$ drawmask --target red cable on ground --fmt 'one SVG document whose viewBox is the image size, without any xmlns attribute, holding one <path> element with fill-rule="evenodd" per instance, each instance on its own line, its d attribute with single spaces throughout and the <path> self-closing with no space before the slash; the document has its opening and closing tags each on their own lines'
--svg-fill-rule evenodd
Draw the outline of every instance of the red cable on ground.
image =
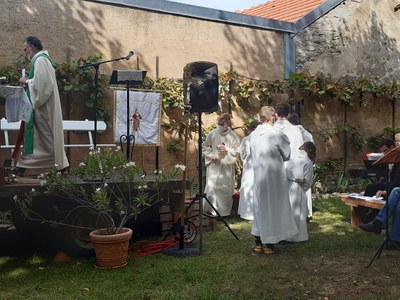
<svg viewBox="0 0 400 300">
<path fill-rule="evenodd" d="M 135 255 L 144 256 L 148 256 L 155 253 L 161 252 L 164 250 L 174 246 L 178 244 L 180 242 L 178 241 L 168 241 L 160 242 L 148 241 L 144 240 L 134 244 L 131 248 L 132 249 Z M 138 245 L 143 244 L 143 243 L 147 243 L 148 244 L 137 249 Z"/>
</svg>

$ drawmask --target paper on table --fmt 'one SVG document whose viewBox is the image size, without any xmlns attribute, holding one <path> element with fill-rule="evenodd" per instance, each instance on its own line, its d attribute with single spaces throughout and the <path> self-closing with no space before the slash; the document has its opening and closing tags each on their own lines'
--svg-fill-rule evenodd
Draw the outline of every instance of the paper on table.
<svg viewBox="0 0 400 300">
<path fill-rule="evenodd" d="M 368 160 L 377 160 L 385 155 L 383 154 L 385 153 L 369 153 L 368 155 L 367 153 Z"/>
<path fill-rule="evenodd" d="M 352 193 L 348 195 L 349 198 L 353 198 L 365 200 L 383 200 L 383 197 L 369 196 L 365 196 L 360 194 L 354 193 Z"/>
</svg>

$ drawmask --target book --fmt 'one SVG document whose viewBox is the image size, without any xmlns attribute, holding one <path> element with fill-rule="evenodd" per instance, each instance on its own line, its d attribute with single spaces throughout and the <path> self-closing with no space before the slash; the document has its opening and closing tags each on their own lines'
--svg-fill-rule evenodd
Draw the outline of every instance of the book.
<svg viewBox="0 0 400 300">
<path fill-rule="evenodd" d="M 381 197 L 371 196 L 366 196 L 356 193 L 352 193 L 348 194 L 348 197 L 351 198 L 359 199 L 363 200 L 372 201 L 378 200 L 382 200 L 385 198 Z"/>
</svg>

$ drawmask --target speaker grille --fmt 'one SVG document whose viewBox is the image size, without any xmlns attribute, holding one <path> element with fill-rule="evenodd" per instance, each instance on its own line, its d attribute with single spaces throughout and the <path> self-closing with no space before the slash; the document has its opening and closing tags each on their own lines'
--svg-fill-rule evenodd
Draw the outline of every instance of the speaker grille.
<svg viewBox="0 0 400 300">
<path fill-rule="evenodd" d="M 189 86 L 190 96 L 191 112 L 214 112 L 218 110 L 218 96 L 219 94 L 218 89 L 219 85 L 218 74 L 218 69 L 216 64 L 211 62 L 193 62 L 186 65 L 184 69 L 184 79 Z"/>
</svg>

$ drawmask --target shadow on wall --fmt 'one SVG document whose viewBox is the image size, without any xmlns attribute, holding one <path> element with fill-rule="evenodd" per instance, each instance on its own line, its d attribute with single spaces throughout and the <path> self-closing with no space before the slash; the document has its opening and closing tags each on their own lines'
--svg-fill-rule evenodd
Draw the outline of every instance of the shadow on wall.
<svg viewBox="0 0 400 300">
<path fill-rule="evenodd" d="M 233 59 L 232 63 L 234 71 L 236 69 L 246 70 L 246 73 L 238 74 L 246 77 L 251 76 L 248 74 L 262 74 L 263 78 L 252 78 L 254 79 L 271 80 L 282 79 L 284 71 L 283 66 L 283 54 L 284 50 L 283 45 L 283 33 L 279 33 L 272 31 L 251 29 L 244 27 L 239 28 L 231 25 L 229 26 L 225 26 L 225 37 L 230 42 Z M 277 41 L 281 43 L 281 45 L 276 45 Z"/>
<path fill-rule="evenodd" d="M 341 10 L 350 8 L 339 7 L 316 22 L 298 35 L 298 55 L 301 59 L 300 66 L 304 61 L 304 65 L 299 71 L 314 74 L 320 72 L 331 75 L 337 79 L 347 76 L 357 78 L 365 77 L 383 79 L 395 79 L 399 82 L 400 76 L 395 68 L 400 62 L 400 49 L 395 37 L 400 14 L 396 14 L 391 7 L 379 2 L 368 6 L 363 2 L 345 13 L 346 18 L 340 15 Z M 325 28 L 336 28 L 330 31 Z"/>
</svg>

